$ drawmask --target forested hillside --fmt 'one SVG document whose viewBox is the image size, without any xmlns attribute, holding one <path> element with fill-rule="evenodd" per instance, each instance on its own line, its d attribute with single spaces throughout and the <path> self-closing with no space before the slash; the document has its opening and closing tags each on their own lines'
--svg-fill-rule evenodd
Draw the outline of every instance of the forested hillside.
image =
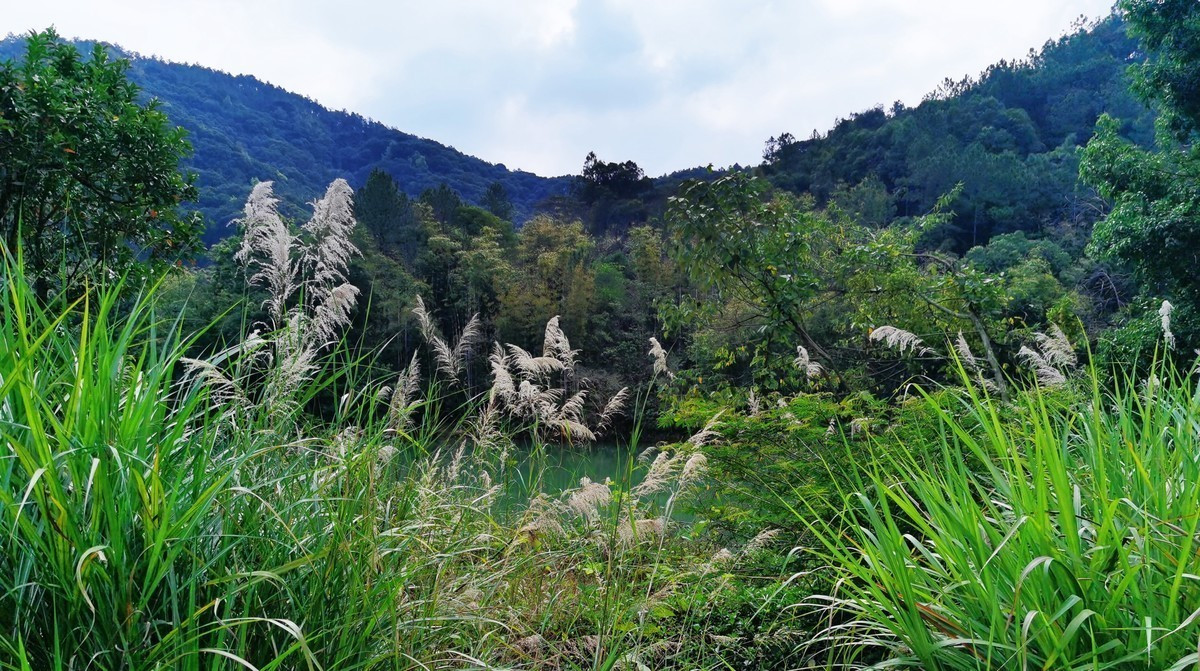
<svg viewBox="0 0 1200 671">
<path fill-rule="evenodd" d="M 236 76 L 201 66 L 173 63 L 138 56 L 113 46 L 113 56 L 130 59 L 129 78 L 149 96 L 159 98 L 171 121 L 187 130 L 195 153 L 185 166 L 198 173 L 199 200 L 196 205 L 210 222 L 206 240 L 210 244 L 232 232 L 225 224 L 239 214 L 249 189 L 259 180 L 275 180 L 279 194 L 294 215 L 302 211 L 306 199 L 339 176 L 358 186 L 364 183 L 370 170 L 378 167 L 392 175 L 407 194 L 414 196 L 445 183 L 468 202 L 479 203 L 492 182 L 504 186 L 519 221 L 528 218 L 537 202 L 568 190 L 568 178 L 546 178 L 477 159 L 433 140 L 419 138 L 346 111 L 332 111 L 307 98 L 246 75 Z M 0 59 L 21 57 L 24 39 L 10 38 L 0 43 Z"/>
<path fill-rule="evenodd" d="M 964 190 L 950 203 L 955 217 L 930 242 L 961 252 L 987 242 L 993 235 L 1018 232 L 1037 235 L 1054 223 L 1095 220 L 1101 206 L 1092 191 L 1078 184 L 1078 150 L 1092 136 L 1098 116 L 1105 112 L 1123 121 L 1122 134 L 1143 146 L 1153 141 L 1153 114 L 1130 92 L 1127 65 L 1139 59 L 1137 40 L 1128 36 L 1119 17 L 1111 16 L 1091 26 L 1082 26 L 1016 62 L 1000 61 L 975 78 L 947 79 L 918 106 L 879 107 L 848 116 L 828 132 L 801 141 L 788 132 L 768 140 L 762 170 L 776 186 L 796 193 L 811 193 L 821 205 L 832 201 L 868 222 L 880 225 L 930 211 L 938 199 L 962 182 Z"/>
</svg>

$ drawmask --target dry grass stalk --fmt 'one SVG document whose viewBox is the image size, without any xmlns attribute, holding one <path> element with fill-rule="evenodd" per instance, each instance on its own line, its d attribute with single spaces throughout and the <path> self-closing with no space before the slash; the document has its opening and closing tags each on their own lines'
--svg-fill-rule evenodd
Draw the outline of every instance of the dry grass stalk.
<svg viewBox="0 0 1200 671">
<path fill-rule="evenodd" d="M 954 346 L 963 365 L 967 370 L 973 373 L 980 373 L 980 368 L 979 361 L 971 350 L 969 345 L 961 331 L 958 331 Z"/>
<path fill-rule="evenodd" d="M 415 305 L 412 311 L 417 320 L 423 338 L 433 351 L 438 368 L 452 383 L 457 382 L 469 357 L 473 345 L 483 332 L 477 313 L 470 318 L 460 334 L 455 345 L 452 348 L 442 336 L 422 298 L 418 295 L 415 299 Z"/>
<path fill-rule="evenodd" d="M 567 502 L 567 507 L 577 515 L 590 521 L 594 521 L 598 515 L 599 509 L 609 504 L 612 500 L 611 491 L 608 485 L 591 481 L 588 477 L 583 477 L 580 482 L 580 486 L 571 493 Z"/>
</svg>

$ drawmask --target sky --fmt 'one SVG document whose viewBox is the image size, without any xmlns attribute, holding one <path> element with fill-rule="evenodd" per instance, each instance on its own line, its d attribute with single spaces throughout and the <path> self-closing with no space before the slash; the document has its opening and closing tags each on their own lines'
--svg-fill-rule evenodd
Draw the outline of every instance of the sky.
<svg viewBox="0 0 1200 671">
<path fill-rule="evenodd" d="M 1016 59 L 1067 31 L 1078 17 L 1098 18 L 1109 13 L 1113 0 L 678 0 L 325 0 L 0 0 L 0 35 L 54 26 L 62 36 L 104 40 L 146 55 L 255 76 L 334 108 L 353 111 L 401 130 L 438 141 L 485 160 L 544 175 L 577 174 L 590 150 L 606 161 L 634 160 L 651 176 L 702 165 L 758 164 L 766 138 L 787 131 L 801 139 L 829 129 L 838 118 L 897 100 L 913 106 L 945 78 L 977 73 L 1000 59 Z"/>
</svg>

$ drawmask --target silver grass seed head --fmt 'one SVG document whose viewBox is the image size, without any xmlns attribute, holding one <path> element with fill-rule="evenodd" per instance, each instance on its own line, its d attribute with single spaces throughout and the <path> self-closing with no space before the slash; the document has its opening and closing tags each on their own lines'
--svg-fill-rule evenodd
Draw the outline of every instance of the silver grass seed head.
<svg viewBox="0 0 1200 671">
<path fill-rule="evenodd" d="M 654 375 L 662 375 L 666 376 L 668 380 L 673 380 L 675 376 L 668 368 L 666 351 L 662 347 L 656 337 L 650 337 L 649 340 L 651 347 L 647 355 L 653 360 L 653 371 Z"/>
<path fill-rule="evenodd" d="M 625 518 L 618 524 L 618 540 L 621 546 L 627 547 L 637 544 L 653 541 L 663 536 L 666 530 L 665 521 L 661 518 L 649 518 L 637 519 Z"/>
<path fill-rule="evenodd" d="M 742 550 L 742 555 L 747 555 L 752 554 L 767 547 L 773 543 L 777 536 L 781 533 L 781 529 L 768 528 L 761 531 L 750 540 Z"/>
<path fill-rule="evenodd" d="M 1057 386 L 1066 382 L 1066 378 L 1062 371 L 1053 365 L 1047 357 L 1027 346 L 1021 346 L 1017 357 L 1032 369 L 1038 382 L 1044 386 Z"/>
<path fill-rule="evenodd" d="M 612 426 L 612 420 L 624 411 L 624 407 L 629 395 L 629 391 L 628 387 L 623 387 L 613 395 L 605 405 L 600 414 L 599 422 L 597 426 L 601 432 Z"/>
<path fill-rule="evenodd" d="M 699 480 L 704 475 L 707 470 L 707 457 L 701 452 L 696 452 L 688 458 L 681 470 L 679 484 L 680 490 Z"/>
<path fill-rule="evenodd" d="M 934 351 L 925 345 L 921 339 L 915 334 L 893 326 L 885 325 L 872 330 L 869 335 L 870 341 L 880 342 L 902 354 L 906 352 L 921 355 L 933 355 Z"/>
<path fill-rule="evenodd" d="M 648 468 L 646 474 L 641 482 L 631 490 L 631 494 L 636 497 L 642 497 L 655 494 L 667 489 L 672 482 L 674 474 L 682 464 L 681 459 L 683 455 L 659 452 Z"/>
<path fill-rule="evenodd" d="M 1176 340 L 1175 336 L 1171 330 L 1171 317 L 1174 306 L 1167 300 L 1163 300 L 1158 311 L 1160 318 L 1160 324 L 1168 349 L 1175 349 L 1176 345 Z"/>
<path fill-rule="evenodd" d="M 962 332 L 958 331 L 954 346 L 960 360 L 965 368 L 972 372 L 979 372 L 979 362 L 971 350 Z"/>
<path fill-rule="evenodd" d="M 1041 333 L 1035 333 L 1035 339 L 1042 353 L 1044 361 L 1050 365 L 1061 370 L 1073 368 L 1077 365 L 1077 357 L 1074 351 L 1074 347 L 1058 325 L 1051 323 L 1049 334 Z"/>
<path fill-rule="evenodd" d="M 817 362 L 812 360 L 808 351 L 805 347 L 798 345 L 796 349 L 797 355 L 793 361 L 793 365 L 808 379 L 812 379 L 820 376 L 824 371 L 822 366 Z"/>
<path fill-rule="evenodd" d="M 608 504 L 612 500 L 610 487 L 602 483 L 593 482 L 589 478 L 585 477 L 580 480 L 580 486 L 571 493 L 567 501 L 567 507 L 577 515 L 590 521 L 595 519 L 600 508 Z"/>
</svg>

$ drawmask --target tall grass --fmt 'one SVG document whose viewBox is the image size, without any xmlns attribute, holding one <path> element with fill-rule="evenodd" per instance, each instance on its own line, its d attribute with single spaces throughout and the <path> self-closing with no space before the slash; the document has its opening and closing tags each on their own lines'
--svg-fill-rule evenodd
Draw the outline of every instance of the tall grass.
<svg viewBox="0 0 1200 671">
<path fill-rule="evenodd" d="M 636 668 L 672 659 L 691 667 L 717 663 L 700 630 L 699 645 L 685 646 L 683 631 L 696 632 L 705 614 L 670 605 L 684 594 L 701 594 L 720 586 L 719 572 L 680 544 L 669 512 L 657 501 L 685 496 L 699 474 L 690 451 L 670 451 L 637 467 L 648 472 L 637 489 L 631 472 L 624 482 L 586 483 L 562 493 L 535 491 L 525 505 L 497 502 L 499 492 L 515 474 L 513 435 L 488 420 L 484 400 L 442 409 L 438 383 L 424 382 L 421 398 L 404 400 L 417 422 L 398 424 L 379 382 L 335 348 L 312 359 L 313 368 L 287 404 L 261 398 L 270 383 L 271 347 L 254 339 L 292 338 L 287 332 L 259 335 L 207 362 L 191 361 L 178 316 L 157 314 L 154 286 L 130 302 L 114 287 L 71 305 L 39 306 L 17 268 L 8 265 L 0 276 L 0 544 L 0 669 L 289 669 Z M 319 390 L 341 397 L 334 418 L 320 422 L 299 410 Z"/>
<path fill-rule="evenodd" d="M 835 591 L 810 602 L 825 623 L 807 649 L 811 667 L 965 669 L 1191 669 L 1200 663 L 1200 537 L 1200 394 L 1194 376 L 1162 365 L 1148 381 L 1124 377 L 1107 390 L 1094 381 L 1075 399 L 1035 388 L 1008 406 L 968 388 L 958 406 L 931 398 L 943 421 L 943 436 L 933 445 L 878 444 L 876 461 L 847 490 L 847 513 L 834 521 L 805 518 L 834 577 Z"/>
</svg>

